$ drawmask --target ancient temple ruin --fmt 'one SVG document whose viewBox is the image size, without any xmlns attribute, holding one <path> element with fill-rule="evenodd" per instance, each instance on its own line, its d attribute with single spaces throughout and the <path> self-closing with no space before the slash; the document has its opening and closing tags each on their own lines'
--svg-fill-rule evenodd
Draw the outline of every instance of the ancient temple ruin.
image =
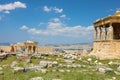
<svg viewBox="0 0 120 80">
<path fill-rule="evenodd" d="M 38 43 L 39 42 L 33 41 L 28 40 L 24 42 L 19 42 L 15 44 L 13 44 L 6 46 L 0 46 L 0 51 L 3 52 L 10 53 L 11 54 L 15 54 L 21 52 L 26 53 L 24 54 L 28 54 L 31 53 L 29 54 L 34 53 L 48 53 L 56 51 L 51 47 L 45 46 L 39 46 Z"/>
<path fill-rule="evenodd" d="M 11 44 L 11 52 L 23 51 L 27 53 L 33 53 L 37 51 L 38 42 L 32 41 L 27 41 L 25 42 L 18 43 L 14 44 Z"/>
<path fill-rule="evenodd" d="M 116 13 L 114 15 L 105 17 L 105 18 L 98 19 L 98 20 L 94 22 L 94 39 L 93 50 L 90 55 L 95 55 L 96 57 L 103 58 L 107 59 L 120 58 L 120 11 L 116 11 Z"/>
</svg>

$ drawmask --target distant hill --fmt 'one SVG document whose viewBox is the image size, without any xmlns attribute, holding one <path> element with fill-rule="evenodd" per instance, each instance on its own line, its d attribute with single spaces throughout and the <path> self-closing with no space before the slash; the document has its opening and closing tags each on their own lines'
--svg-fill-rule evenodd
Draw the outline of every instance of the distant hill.
<svg viewBox="0 0 120 80">
<path fill-rule="evenodd" d="M 45 45 L 43 46 L 52 47 L 56 49 L 84 49 L 89 50 L 93 47 L 93 43 L 77 43 L 75 44 L 60 44 L 56 45 L 52 44 Z"/>
<path fill-rule="evenodd" d="M 65 46 L 78 45 L 92 45 L 94 43 L 77 43 L 73 44 L 47 44 L 43 46 L 52 46 L 56 47 L 61 46 Z"/>
<path fill-rule="evenodd" d="M 10 43 L 0 43 L 0 46 L 6 46 L 10 45 Z"/>
</svg>

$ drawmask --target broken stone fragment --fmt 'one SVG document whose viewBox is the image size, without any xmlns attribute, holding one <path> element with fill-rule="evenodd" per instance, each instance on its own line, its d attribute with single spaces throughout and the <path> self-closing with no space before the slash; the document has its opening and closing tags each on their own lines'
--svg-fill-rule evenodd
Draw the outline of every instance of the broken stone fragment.
<svg viewBox="0 0 120 80">
<path fill-rule="evenodd" d="M 36 78 L 32 78 L 29 80 L 45 80 L 41 77 L 34 77 Z"/>
</svg>

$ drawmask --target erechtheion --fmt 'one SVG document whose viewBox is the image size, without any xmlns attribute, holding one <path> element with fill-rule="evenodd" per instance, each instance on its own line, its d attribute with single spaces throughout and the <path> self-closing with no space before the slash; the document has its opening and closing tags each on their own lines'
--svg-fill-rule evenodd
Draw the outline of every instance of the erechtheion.
<svg viewBox="0 0 120 80">
<path fill-rule="evenodd" d="M 93 51 L 89 54 L 91 55 L 95 55 L 95 56 L 100 58 L 103 59 L 109 59 L 120 58 L 120 11 L 116 11 L 116 13 L 114 15 L 105 17 L 106 18 L 102 18 L 94 22 L 94 42 Z"/>
</svg>

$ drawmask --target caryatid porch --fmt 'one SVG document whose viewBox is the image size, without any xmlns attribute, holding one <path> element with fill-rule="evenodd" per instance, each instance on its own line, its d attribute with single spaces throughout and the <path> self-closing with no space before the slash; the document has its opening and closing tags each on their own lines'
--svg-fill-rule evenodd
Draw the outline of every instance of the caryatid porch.
<svg viewBox="0 0 120 80">
<path fill-rule="evenodd" d="M 117 58 L 119 57 L 120 59 L 120 11 L 116 11 L 116 13 L 114 15 L 106 17 L 107 18 L 102 18 L 94 22 L 94 47 L 92 52 L 90 53 L 96 56 L 102 58 L 100 57 L 105 58 Z"/>
</svg>

